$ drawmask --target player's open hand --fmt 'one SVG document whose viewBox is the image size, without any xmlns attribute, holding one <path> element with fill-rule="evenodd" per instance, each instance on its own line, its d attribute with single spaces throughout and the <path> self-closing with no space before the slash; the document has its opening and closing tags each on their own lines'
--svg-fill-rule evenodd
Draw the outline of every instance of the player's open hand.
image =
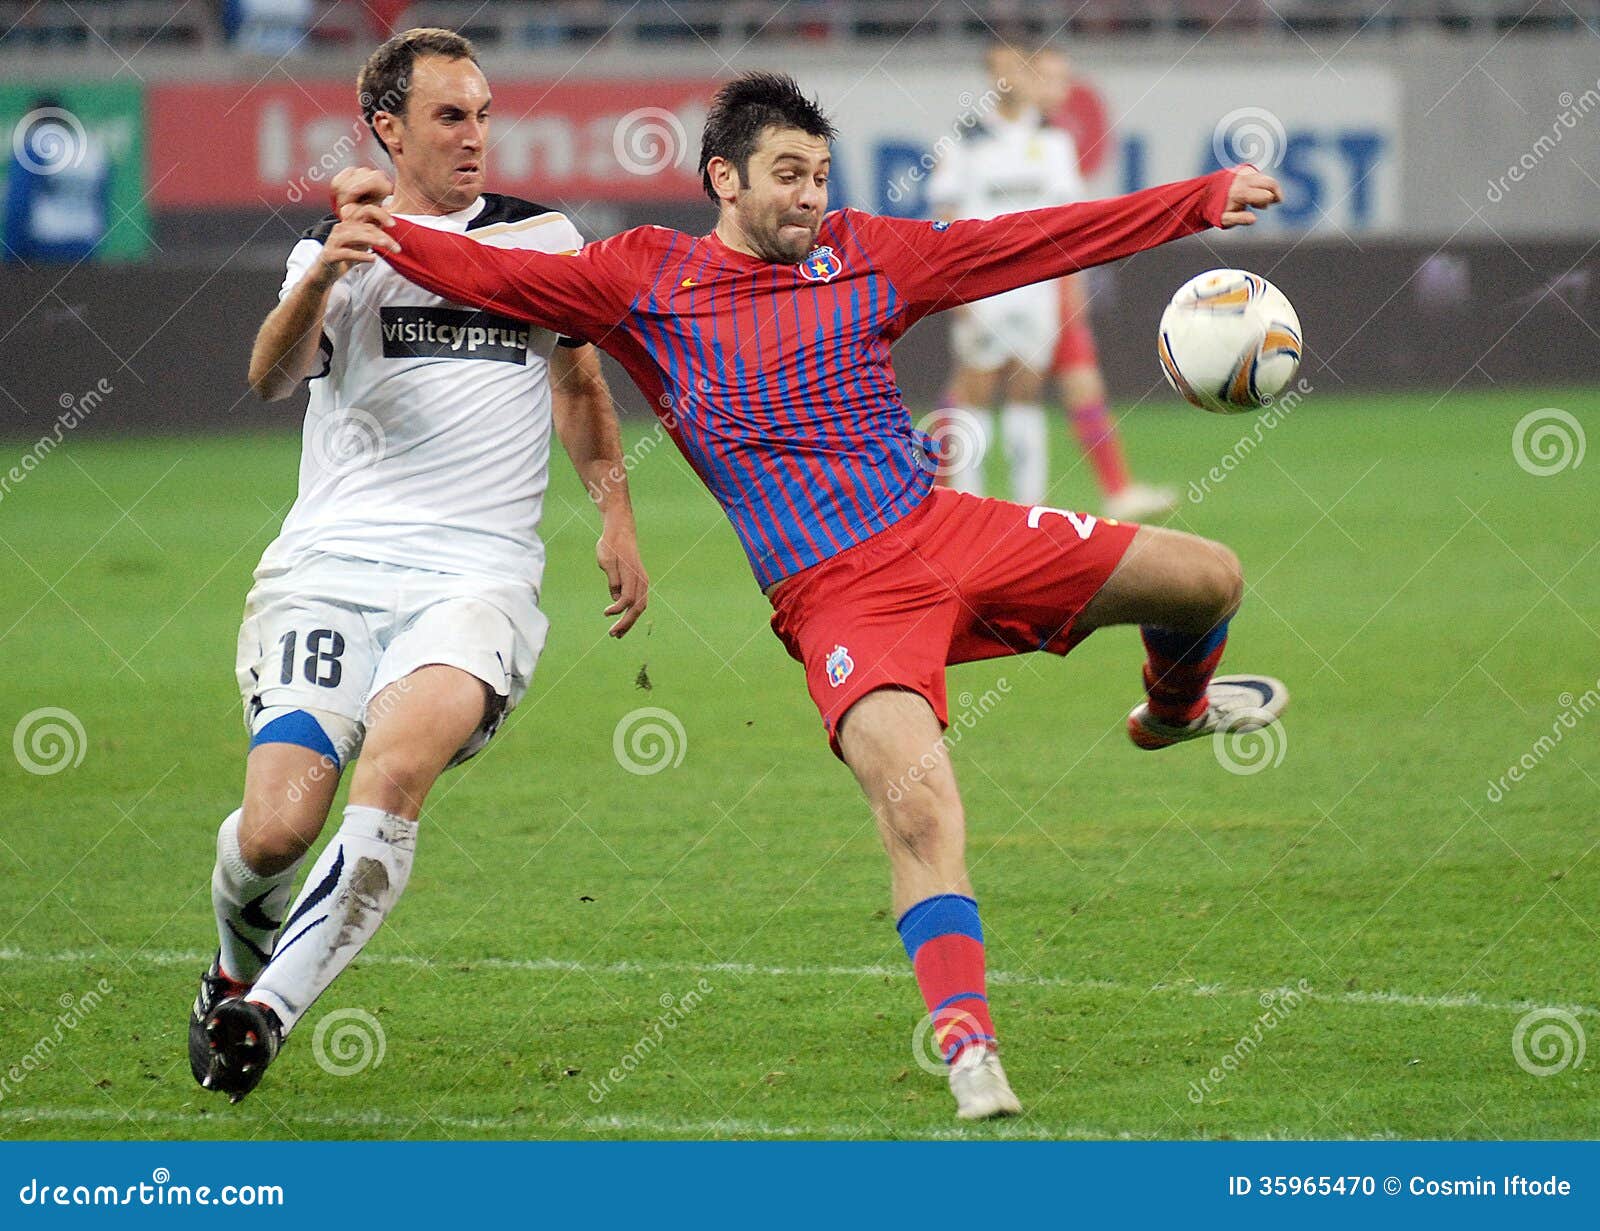
<svg viewBox="0 0 1600 1231">
<path fill-rule="evenodd" d="M 341 217 L 345 206 L 366 204 L 380 205 L 394 192 L 394 185 L 389 176 L 378 169 L 367 167 L 349 167 L 338 172 L 330 183 L 333 211 Z"/>
<path fill-rule="evenodd" d="M 1222 228 L 1252 225 L 1257 219 L 1252 209 L 1265 209 L 1282 201 L 1281 187 L 1274 178 L 1247 164 L 1236 169 L 1220 224 Z"/>
<path fill-rule="evenodd" d="M 628 524 L 607 525 L 596 547 L 597 563 L 607 577 L 612 603 L 603 611 L 607 616 L 620 616 L 609 630 L 611 636 L 621 638 L 632 628 L 647 607 L 649 582 L 639 551 L 636 535 L 630 520 Z"/>
</svg>

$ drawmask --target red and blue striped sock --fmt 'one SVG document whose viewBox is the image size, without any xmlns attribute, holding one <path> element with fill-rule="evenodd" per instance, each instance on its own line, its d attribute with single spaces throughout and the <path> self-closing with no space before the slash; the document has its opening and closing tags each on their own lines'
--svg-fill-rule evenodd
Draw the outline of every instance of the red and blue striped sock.
<svg viewBox="0 0 1600 1231">
<path fill-rule="evenodd" d="M 1069 412 L 1069 419 L 1081 451 L 1095 472 L 1098 484 L 1105 495 L 1117 495 L 1129 485 L 1130 479 L 1110 412 L 1104 401 L 1095 401 L 1073 406 Z"/>
<path fill-rule="evenodd" d="M 1150 714 L 1159 721 L 1173 725 L 1183 725 L 1199 717 L 1207 708 L 1206 689 L 1223 656 L 1229 623 L 1225 620 L 1204 636 L 1147 626 L 1140 629 L 1148 658 L 1142 670 Z"/>
<path fill-rule="evenodd" d="M 907 910 L 897 925 L 927 1007 L 932 1017 L 934 1034 L 945 1062 L 952 1063 L 967 1046 L 996 1042 L 986 996 L 985 957 L 981 924 L 976 902 L 970 897 L 944 893 L 924 899 Z"/>
</svg>

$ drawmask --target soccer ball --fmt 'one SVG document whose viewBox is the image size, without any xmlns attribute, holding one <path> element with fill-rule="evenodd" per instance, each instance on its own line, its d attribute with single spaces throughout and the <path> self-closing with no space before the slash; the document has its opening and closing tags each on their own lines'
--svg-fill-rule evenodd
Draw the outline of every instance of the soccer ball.
<svg viewBox="0 0 1600 1231">
<path fill-rule="evenodd" d="M 1233 414 L 1260 408 L 1285 389 L 1297 373 L 1302 353 L 1302 334 L 1297 314 L 1287 298 L 1263 277 L 1240 269 L 1216 269 L 1198 275 L 1178 290 L 1161 316 L 1157 352 L 1168 383 L 1190 403 L 1212 413 Z"/>
</svg>

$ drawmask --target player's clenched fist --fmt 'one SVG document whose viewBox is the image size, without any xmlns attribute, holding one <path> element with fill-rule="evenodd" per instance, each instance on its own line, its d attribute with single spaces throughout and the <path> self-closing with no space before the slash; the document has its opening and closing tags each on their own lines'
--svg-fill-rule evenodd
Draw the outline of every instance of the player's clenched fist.
<svg viewBox="0 0 1600 1231">
<path fill-rule="evenodd" d="M 1276 179 L 1247 164 L 1238 168 L 1231 184 L 1225 210 L 1221 216 L 1220 225 L 1224 228 L 1242 225 L 1251 225 L 1257 220 L 1251 209 L 1264 209 L 1282 201 L 1282 191 Z"/>
<path fill-rule="evenodd" d="M 350 167 L 339 171 L 333 178 L 330 184 L 334 212 L 339 215 L 345 205 L 360 204 L 381 205 L 394 191 L 393 182 L 387 174 L 378 169 L 367 167 Z"/>
<path fill-rule="evenodd" d="M 398 252 L 400 247 L 385 228 L 392 218 L 381 205 L 349 204 L 339 210 L 340 221 L 330 230 L 319 257 L 319 272 L 325 282 L 332 283 L 355 265 L 375 261 L 377 252 Z"/>
</svg>

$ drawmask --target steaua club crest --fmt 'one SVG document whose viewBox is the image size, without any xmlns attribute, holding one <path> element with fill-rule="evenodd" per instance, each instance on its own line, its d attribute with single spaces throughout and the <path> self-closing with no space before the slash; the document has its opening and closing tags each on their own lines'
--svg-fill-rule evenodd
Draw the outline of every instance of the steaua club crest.
<svg viewBox="0 0 1600 1231">
<path fill-rule="evenodd" d="M 813 250 L 799 265 L 800 274 L 808 281 L 823 283 L 829 282 L 842 271 L 842 261 L 833 248 L 824 246 Z"/>
<path fill-rule="evenodd" d="M 853 672 L 854 663 L 846 648 L 837 644 L 827 657 L 825 664 L 827 675 L 831 685 L 836 688 L 842 685 Z"/>
</svg>

